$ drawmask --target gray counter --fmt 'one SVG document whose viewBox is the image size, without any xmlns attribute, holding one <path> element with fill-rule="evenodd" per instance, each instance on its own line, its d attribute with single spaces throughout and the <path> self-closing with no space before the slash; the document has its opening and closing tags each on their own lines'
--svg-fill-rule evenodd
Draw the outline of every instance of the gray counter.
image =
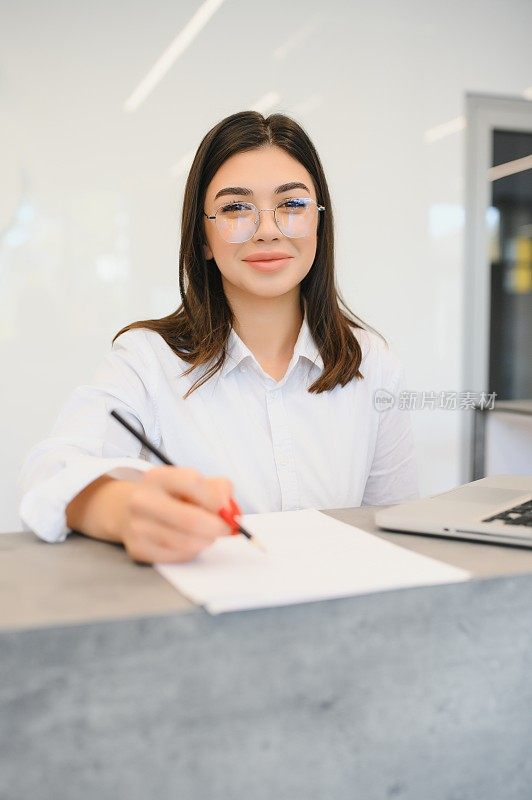
<svg viewBox="0 0 532 800">
<path fill-rule="evenodd" d="M 46 545 L 29 534 L 0 535 L 0 800 L 142 800 L 348 800 L 492 800 L 531 800 L 532 677 L 532 550 L 379 532 L 383 538 L 474 572 L 474 580 L 460 584 L 382 592 L 364 596 L 212 617 L 183 598 L 151 568 L 130 563 L 122 548 L 73 535 L 62 545 Z M 372 508 L 327 512 L 374 532 Z"/>
</svg>

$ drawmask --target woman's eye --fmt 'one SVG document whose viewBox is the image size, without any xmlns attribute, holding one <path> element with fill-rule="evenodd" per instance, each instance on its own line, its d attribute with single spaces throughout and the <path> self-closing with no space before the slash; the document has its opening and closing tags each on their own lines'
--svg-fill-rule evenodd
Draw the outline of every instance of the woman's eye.
<svg viewBox="0 0 532 800">
<path fill-rule="evenodd" d="M 241 211 L 245 211 L 249 210 L 249 206 L 247 204 L 239 203 L 233 203 L 223 206 L 220 210 L 224 213 L 232 213 Z"/>
<path fill-rule="evenodd" d="M 292 198 L 283 202 L 280 207 L 283 209 L 296 210 L 304 209 L 308 206 L 308 201 L 304 198 Z"/>
</svg>

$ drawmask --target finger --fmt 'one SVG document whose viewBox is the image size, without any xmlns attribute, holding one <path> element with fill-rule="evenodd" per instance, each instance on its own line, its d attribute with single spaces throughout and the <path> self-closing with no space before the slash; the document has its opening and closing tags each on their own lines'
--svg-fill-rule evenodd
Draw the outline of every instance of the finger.
<svg viewBox="0 0 532 800">
<path fill-rule="evenodd" d="M 166 529 L 161 527 L 158 531 L 156 535 L 155 541 L 158 546 L 174 551 L 181 554 L 185 560 L 189 560 L 205 549 L 212 545 L 216 540 L 192 535 L 178 531 Z"/>
<path fill-rule="evenodd" d="M 214 477 L 212 478 L 207 478 L 207 485 L 205 491 L 204 507 L 216 513 L 222 508 L 227 509 L 232 517 L 236 511 L 231 504 L 231 500 L 233 492 L 233 486 L 230 480 L 224 477 Z"/>
<path fill-rule="evenodd" d="M 231 532 L 231 526 L 225 522 L 219 517 L 193 504 L 170 498 L 170 509 L 175 513 L 173 517 L 164 519 L 159 523 L 161 531 L 166 532 L 167 537 L 178 536 L 183 537 L 185 541 L 198 540 L 199 546 L 205 546 L 212 543 L 218 538 Z"/>
<path fill-rule="evenodd" d="M 232 493 L 232 483 L 226 478 L 209 478 L 194 469 L 168 466 L 151 469 L 145 473 L 145 479 L 165 488 L 167 492 L 216 513 L 220 507 L 227 504 Z"/>
<path fill-rule="evenodd" d="M 135 516 L 142 521 L 149 521 L 150 525 L 156 523 L 172 532 L 178 532 L 203 539 L 210 543 L 220 536 L 227 535 L 231 530 L 229 525 L 216 515 L 192 503 L 186 502 L 166 493 L 163 489 L 138 494 L 132 499 L 132 510 Z"/>
<path fill-rule="evenodd" d="M 179 550 L 183 549 L 198 551 L 212 544 L 215 539 L 192 535 L 165 524 L 152 520 L 138 518 L 132 522 L 128 534 L 128 538 L 131 542 L 146 543 L 150 543 L 170 549 Z"/>
</svg>

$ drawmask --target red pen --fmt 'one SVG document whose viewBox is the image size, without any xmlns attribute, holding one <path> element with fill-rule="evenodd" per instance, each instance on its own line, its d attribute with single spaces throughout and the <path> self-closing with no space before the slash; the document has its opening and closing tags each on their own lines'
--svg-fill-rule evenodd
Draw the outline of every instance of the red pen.
<svg viewBox="0 0 532 800">
<path fill-rule="evenodd" d="M 239 526 L 234 517 L 241 515 L 241 511 L 238 505 L 234 499 L 230 497 L 229 507 L 222 507 L 217 513 L 226 523 L 230 525 L 232 529 L 231 534 L 236 536 L 240 531 Z"/>
<path fill-rule="evenodd" d="M 264 552 L 266 552 L 264 545 L 254 536 L 250 533 L 237 522 L 235 518 L 236 516 L 240 516 L 242 512 L 234 499 L 230 497 L 230 508 L 223 508 L 219 509 L 218 514 L 224 521 L 232 527 L 231 535 L 243 534 L 248 540 Z"/>
<path fill-rule="evenodd" d="M 231 535 L 242 534 L 252 543 L 264 552 L 267 552 L 263 544 L 254 536 L 236 521 L 235 517 L 241 515 L 241 511 L 237 503 L 231 497 L 229 508 L 225 507 L 218 510 L 218 514 L 231 528 Z M 145 436 L 134 429 L 115 409 L 109 413 L 116 419 L 134 436 L 149 450 L 166 465 L 175 466 L 160 450 L 147 440 Z"/>
</svg>

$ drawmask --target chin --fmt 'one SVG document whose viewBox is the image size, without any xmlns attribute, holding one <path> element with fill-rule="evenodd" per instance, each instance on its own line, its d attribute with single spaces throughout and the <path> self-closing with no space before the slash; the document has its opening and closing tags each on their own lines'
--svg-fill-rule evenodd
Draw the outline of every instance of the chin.
<svg viewBox="0 0 532 800">
<path fill-rule="evenodd" d="M 273 276 L 269 276 L 268 282 L 264 281 L 258 282 L 253 282 L 253 286 L 248 284 L 241 287 L 242 290 L 256 297 L 269 298 L 273 298 L 282 296 L 294 290 L 299 284 L 299 282 L 280 280 L 272 280 Z"/>
</svg>

